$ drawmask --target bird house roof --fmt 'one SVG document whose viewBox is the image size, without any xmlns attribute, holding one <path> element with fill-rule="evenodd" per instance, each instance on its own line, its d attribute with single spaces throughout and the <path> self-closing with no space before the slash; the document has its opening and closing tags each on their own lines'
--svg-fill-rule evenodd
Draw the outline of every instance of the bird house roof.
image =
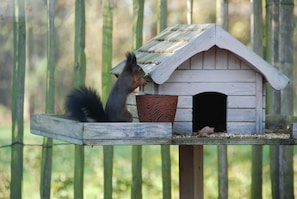
<svg viewBox="0 0 297 199">
<path fill-rule="evenodd" d="M 149 76 L 156 84 L 161 84 L 168 80 L 172 73 L 184 62 L 196 54 L 207 50 L 214 46 L 227 50 L 233 53 L 250 64 L 253 69 L 258 71 L 263 75 L 273 88 L 279 90 L 284 88 L 288 84 L 289 80 L 287 77 L 248 48 L 219 26 L 215 24 L 178 24 L 167 28 L 148 42 L 138 49 L 135 52 L 138 64 L 142 67 L 148 77 Z M 123 61 L 113 68 L 111 72 L 116 75 L 119 75 L 123 69 L 125 61 Z"/>
</svg>

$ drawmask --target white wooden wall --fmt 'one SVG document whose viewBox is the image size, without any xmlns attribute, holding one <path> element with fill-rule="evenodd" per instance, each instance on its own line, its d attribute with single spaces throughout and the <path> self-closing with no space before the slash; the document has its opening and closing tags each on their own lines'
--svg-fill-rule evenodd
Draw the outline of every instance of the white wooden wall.
<svg viewBox="0 0 297 199">
<path fill-rule="evenodd" d="M 194 95 L 205 92 L 218 92 L 227 95 L 227 133 L 235 133 L 246 134 L 259 133 L 263 132 L 265 115 L 265 94 L 264 90 L 263 77 L 249 65 L 231 52 L 221 49 L 217 47 L 213 47 L 207 51 L 197 54 L 190 59 L 184 62 L 171 76 L 168 81 L 161 85 L 156 85 L 150 81 L 144 88 L 144 92 L 149 93 L 175 95 L 179 95 L 178 103 L 178 107 L 175 119 L 174 128 L 174 132 L 192 132 L 192 101 Z M 130 107 L 135 110 L 135 101 L 132 96 L 128 102 L 134 106 Z"/>
</svg>

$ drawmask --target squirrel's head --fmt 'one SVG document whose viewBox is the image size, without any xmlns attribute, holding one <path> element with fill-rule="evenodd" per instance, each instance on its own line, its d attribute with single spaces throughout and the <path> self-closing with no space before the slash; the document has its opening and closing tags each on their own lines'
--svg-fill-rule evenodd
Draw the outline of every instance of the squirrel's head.
<svg viewBox="0 0 297 199">
<path fill-rule="evenodd" d="M 126 55 L 126 64 L 123 72 L 128 73 L 133 77 L 133 87 L 135 87 L 134 89 L 141 85 L 145 85 L 146 83 L 145 78 L 144 80 L 145 73 L 141 67 L 137 64 L 137 60 L 135 54 L 130 52 L 129 51 Z"/>
</svg>

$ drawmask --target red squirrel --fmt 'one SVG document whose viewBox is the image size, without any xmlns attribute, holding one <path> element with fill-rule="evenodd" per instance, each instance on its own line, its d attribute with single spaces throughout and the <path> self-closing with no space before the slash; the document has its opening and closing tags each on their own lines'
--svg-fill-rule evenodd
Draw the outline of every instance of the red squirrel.
<svg viewBox="0 0 297 199">
<path fill-rule="evenodd" d="M 119 76 L 112 89 L 109 95 L 106 106 L 104 110 L 100 97 L 96 91 L 92 88 L 85 87 L 81 87 L 70 92 L 66 99 L 65 106 L 66 113 L 70 115 L 70 117 L 76 120 L 83 122 L 91 121 L 96 122 L 132 122 L 133 118 L 131 113 L 128 110 L 126 104 L 127 96 L 131 93 L 138 87 L 147 83 L 144 78 L 145 74 L 141 67 L 137 63 L 136 57 L 134 53 L 127 53 L 126 58 L 126 63 L 124 68 L 122 72 Z"/>
</svg>

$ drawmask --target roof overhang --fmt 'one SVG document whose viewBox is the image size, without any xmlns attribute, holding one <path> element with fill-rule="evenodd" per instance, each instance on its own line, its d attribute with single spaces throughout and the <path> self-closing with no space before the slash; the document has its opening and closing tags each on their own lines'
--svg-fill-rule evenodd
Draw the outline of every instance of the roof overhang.
<svg viewBox="0 0 297 199">
<path fill-rule="evenodd" d="M 207 50 L 214 46 L 227 50 L 233 53 L 250 64 L 254 69 L 260 72 L 274 89 L 280 90 L 286 87 L 289 82 L 288 78 L 274 67 L 268 63 L 254 52 L 249 49 L 218 25 L 214 24 L 178 24 L 167 28 L 158 35 L 138 49 L 135 52 L 138 62 L 148 76 L 157 84 L 162 84 L 167 81 L 172 74 L 182 63 L 196 54 Z M 124 61 L 123 61 L 112 69 L 112 73 L 118 75 L 120 74 L 124 66 Z"/>
</svg>

